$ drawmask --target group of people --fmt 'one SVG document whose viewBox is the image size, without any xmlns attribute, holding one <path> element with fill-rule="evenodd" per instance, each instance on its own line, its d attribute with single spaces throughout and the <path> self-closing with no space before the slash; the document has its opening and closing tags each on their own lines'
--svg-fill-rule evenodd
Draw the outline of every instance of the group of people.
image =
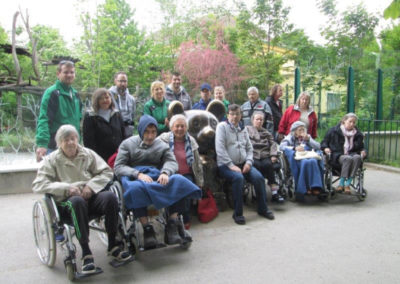
<svg viewBox="0 0 400 284">
<path fill-rule="evenodd" d="M 63 216 L 75 216 L 78 220 L 76 229 L 80 231 L 79 243 L 82 249 L 82 273 L 91 273 L 96 269 L 89 245 L 88 217 L 93 214 L 105 215 L 105 225 L 108 236 L 108 254 L 117 261 L 124 261 L 131 256 L 116 240 L 118 205 L 116 197 L 107 190 L 115 175 L 123 184 L 125 205 L 132 210 L 143 226 L 145 248 L 155 247 L 157 243 L 154 229 L 148 220 L 146 207 L 152 204 L 158 209 L 167 207 L 166 242 L 170 244 L 180 243 L 184 237 L 184 228 L 177 216 L 182 213 L 186 229 L 190 226 L 190 200 L 201 199 L 204 180 L 202 164 L 196 140 L 188 134 L 188 125 L 185 116 L 180 114 L 167 118 L 169 101 L 178 100 L 183 104 L 184 110 L 196 109 L 205 110 L 211 99 L 212 87 L 206 83 L 201 85 L 201 100 L 192 106 L 191 97 L 182 86 L 180 73 L 173 73 L 171 83 L 166 88 L 163 82 L 157 80 L 151 84 L 151 98 L 145 105 L 137 127 L 138 135 L 133 135 L 136 106 L 134 97 L 130 95 L 127 87 L 128 79 L 125 72 L 117 72 L 114 77 L 114 86 L 109 89 L 101 88 L 93 92 L 91 109 L 85 113 L 83 120 L 82 135 L 84 147 L 80 145 L 80 123 L 82 116 L 82 105 L 72 84 L 75 77 L 75 68 L 72 62 L 62 60 L 57 68 L 57 82 L 45 91 L 42 100 L 36 135 L 37 149 L 37 160 L 44 160 L 33 183 L 33 191 L 40 193 L 52 193 L 60 203 L 60 210 Z M 261 100 L 257 87 L 250 87 L 247 92 L 249 100 L 242 105 L 231 104 L 226 100 L 224 87 L 220 86 L 214 87 L 214 99 L 219 100 L 225 105 L 227 116 L 217 125 L 215 139 L 215 151 L 219 175 L 231 184 L 234 204 L 233 221 L 241 225 L 245 224 L 242 193 L 245 180 L 253 184 L 257 199 L 257 211 L 260 216 L 271 220 L 276 217 L 268 207 L 265 183 L 266 178 L 271 191 L 273 202 L 283 203 L 284 199 L 279 194 L 274 172 L 278 162 L 278 147 L 287 155 L 296 183 L 296 191 L 302 194 L 317 194 L 323 187 L 321 161 L 316 159 L 295 159 L 295 152 L 321 149 L 330 156 L 332 164 L 338 164 L 342 169 L 338 190 L 349 192 L 349 186 L 356 170 L 365 154 L 362 134 L 356 127 L 357 117 L 353 114 L 347 114 L 340 123 L 328 132 L 321 145 L 314 140 L 317 136 L 317 118 L 310 105 L 310 96 L 305 92 L 301 94 L 295 104 L 282 113 L 282 86 L 275 85 L 266 101 Z M 106 163 L 115 154 L 114 172 Z"/>
</svg>

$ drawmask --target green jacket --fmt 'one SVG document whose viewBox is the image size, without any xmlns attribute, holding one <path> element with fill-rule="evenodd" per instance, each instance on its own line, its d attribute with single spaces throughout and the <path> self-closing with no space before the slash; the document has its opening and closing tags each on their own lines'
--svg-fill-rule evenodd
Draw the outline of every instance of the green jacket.
<svg viewBox="0 0 400 284">
<path fill-rule="evenodd" d="M 73 125 L 80 134 L 80 121 L 82 117 L 82 106 L 76 90 L 70 86 L 67 86 L 57 80 L 55 84 L 48 88 L 43 94 L 40 109 L 39 119 L 38 120 L 36 134 L 36 143 L 37 147 L 40 147 L 52 149 L 56 149 L 55 135 L 60 126 L 67 124 Z"/>
<path fill-rule="evenodd" d="M 165 99 L 160 103 L 161 102 L 158 102 L 152 98 L 152 99 L 147 102 L 144 106 L 144 108 L 143 113 L 151 116 L 155 118 L 158 124 L 158 134 L 165 132 L 166 132 L 170 129 L 165 125 L 165 118 L 167 118 L 168 114 L 168 107 L 170 103 L 170 101 Z"/>
</svg>

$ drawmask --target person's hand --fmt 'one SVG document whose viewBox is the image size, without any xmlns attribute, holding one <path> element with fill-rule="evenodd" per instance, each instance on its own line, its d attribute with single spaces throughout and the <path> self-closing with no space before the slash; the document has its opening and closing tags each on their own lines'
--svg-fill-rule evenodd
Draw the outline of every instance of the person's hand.
<svg viewBox="0 0 400 284">
<path fill-rule="evenodd" d="M 68 190 L 68 196 L 80 196 L 81 194 L 81 192 L 79 188 L 75 186 L 71 186 Z"/>
<path fill-rule="evenodd" d="M 169 122 L 168 118 L 165 118 L 164 124 L 166 124 L 164 125 L 168 127 L 169 126 Z"/>
<path fill-rule="evenodd" d="M 168 183 L 169 179 L 168 175 L 164 173 L 162 173 L 157 180 L 157 182 L 161 184 L 162 185 L 166 185 Z"/>
<path fill-rule="evenodd" d="M 249 172 L 251 168 L 251 165 L 246 163 L 245 163 L 244 167 L 243 165 L 242 173 L 245 174 Z"/>
<path fill-rule="evenodd" d="M 367 155 L 366 151 L 362 150 L 360 154 L 361 154 L 361 158 L 364 159 Z"/>
<path fill-rule="evenodd" d="M 229 167 L 230 169 L 230 170 L 241 173 L 242 172 L 240 168 L 235 165 Z"/>
<path fill-rule="evenodd" d="M 302 145 L 300 145 L 296 147 L 295 150 L 300 152 L 305 151 L 304 146 Z"/>
<path fill-rule="evenodd" d="M 310 135 L 308 134 L 306 134 L 303 139 L 305 140 L 303 141 L 309 141 L 310 139 Z"/>
<path fill-rule="evenodd" d="M 149 176 L 145 174 L 141 173 L 140 174 L 139 172 L 138 179 L 147 183 L 149 183 L 153 182 L 153 179 Z"/>
<path fill-rule="evenodd" d="M 277 162 L 277 157 L 273 156 L 271 158 L 271 162 L 273 163 Z"/>
<path fill-rule="evenodd" d="M 325 154 L 329 155 L 331 152 L 330 148 L 325 148 L 324 150 Z"/>
<path fill-rule="evenodd" d="M 40 147 L 36 149 L 36 158 L 37 162 L 40 162 L 46 154 L 47 153 L 47 149 L 42 147 Z"/>
<path fill-rule="evenodd" d="M 92 190 L 89 186 L 85 185 L 83 189 L 82 188 L 82 192 L 81 196 L 86 200 L 89 200 L 92 196 L 94 192 Z"/>
<path fill-rule="evenodd" d="M 280 133 L 279 133 L 277 138 L 278 142 L 277 140 L 278 143 L 283 140 L 284 136 L 284 134 Z"/>
</svg>

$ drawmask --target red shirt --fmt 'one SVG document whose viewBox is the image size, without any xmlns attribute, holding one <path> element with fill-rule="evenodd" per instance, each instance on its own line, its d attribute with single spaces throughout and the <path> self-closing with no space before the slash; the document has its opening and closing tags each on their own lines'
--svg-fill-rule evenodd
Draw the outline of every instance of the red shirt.
<svg viewBox="0 0 400 284">
<path fill-rule="evenodd" d="M 185 142 L 183 141 L 174 141 L 174 154 L 178 164 L 178 173 L 182 175 L 191 173 L 191 170 L 187 163 L 186 157 L 185 146 Z"/>
<path fill-rule="evenodd" d="M 285 134 L 283 135 L 288 135 L 290 131 L 290 128 L 292 124 L 300 119 L 301 112 L 297 109 L 294 108 L 294 105 L 290 105 L 286 110 L 279 124 L 279 126 L 278 133 Z M 308 116 L 309 122 L 308 130 L 307 131 L 314 140 L 317 136 L 317 117 L 315 112 L 311 111 Z"/>
</svg>

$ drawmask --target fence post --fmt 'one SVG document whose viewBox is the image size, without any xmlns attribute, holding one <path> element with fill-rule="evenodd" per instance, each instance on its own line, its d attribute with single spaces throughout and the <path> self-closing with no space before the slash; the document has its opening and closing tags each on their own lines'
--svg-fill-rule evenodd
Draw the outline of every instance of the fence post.
<svg viewBox="0 0 400 284">
<path fill-rule="evenodd" d="M 378 120 L 382 120 L 383 118 L 383 95 L 382 91 L 383 85 L 383 78 L 382 71 L 379 67 L 378 72 L 377 91 L 376 111 L 376 119 Z"/>
<path fill-rule="evenodd" d="M 286 105 L 286 109 L 288 107 L 289 101 L 288 102 L 289 98 L 289 89 L 288 84 L 286 84 L 285 88 L 286 96 L 285 101 Z"/>
<path fill-rule="evenodd" d="M 322 84 L 321 79 L 318 83 L 318 123 L 320 122 L 321 118 L 321 104 L 322 88 Z"/>
<path fill-rule="evenodd" d="M 298 67 L 296 67 L 295 70 L 295 74 L 294 91 L 294 102 L 295 104 L 300 93 L 300 71 Z"/>
<path fill-rule="evenodd" d="M 352 112 L 354 113 L 355 111 L 354 98 L 354 71 L 352 67 L 350 66 L 348 69 L 348 75 L 347 94 L 347 113 Z"/>
</svg>

